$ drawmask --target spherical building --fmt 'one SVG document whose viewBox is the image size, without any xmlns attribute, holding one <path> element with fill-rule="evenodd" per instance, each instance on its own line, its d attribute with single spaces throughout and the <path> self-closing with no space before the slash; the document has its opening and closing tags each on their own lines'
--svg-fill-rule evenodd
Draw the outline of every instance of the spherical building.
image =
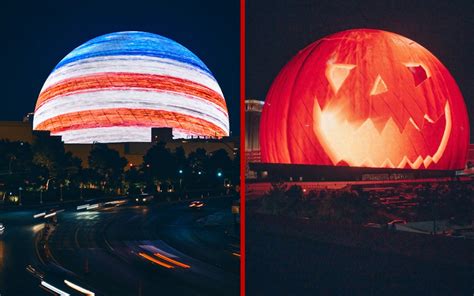
<svg viewBox="0 0 474 296">
<path fill-rule="evenodd" d="M 151 142 L 151 128 L 162 127 L 172 128 L 174 138 L 185 138 L 199 136 L 218 137 L 229 136 L 229 122 L 226 103 L 218 83 L 204 63 L 185 47 L 167 38 L 154 34 L 142 32 L 117 32 L 95 38 L 76 48 L 59 62 L 47 79 L 41 91 L 36 105 L 33 124 L 34 130 L 49 130 L 52 135 L 60 135 L 65 143 L 122 142 Z"/>
<path fill-rule="evenodd" d="M 469 137 L 469 122 L 464 101 L 456 82 L 442 63 L 425 48 L 413 41 L 397 34 L 378 30 L 358 29 L 345 31 L 326 37 L 310 45 L 301 51 L 284 67 L 276 78 L 267 96 L 262 114 L 260 130 L 260 141 L 262 162 L 279 163 L 415 169 L 464 169 Z"/>
</svg>

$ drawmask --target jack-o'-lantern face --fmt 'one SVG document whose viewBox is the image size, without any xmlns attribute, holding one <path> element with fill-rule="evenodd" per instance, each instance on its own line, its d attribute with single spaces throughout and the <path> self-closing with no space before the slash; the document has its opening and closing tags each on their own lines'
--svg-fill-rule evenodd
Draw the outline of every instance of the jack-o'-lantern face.
<svg viewBox="0 0 474 296">
<path fill-rule="evenodd" d="M 434 168 L 443 169 L 463 167 L 469 135 L 467 115 L 462 97 L 456 84 L 446 68 L 428 51 L 411 40 L 392 33 L 375 30 L 350 30 L 327 37 L 311 45 L 299 53 L 282 71 L 275 81 L 267 97 L 262 116 L 261 133 L 262 161 L 269 162 L 401 168 Z"/>
</svg>

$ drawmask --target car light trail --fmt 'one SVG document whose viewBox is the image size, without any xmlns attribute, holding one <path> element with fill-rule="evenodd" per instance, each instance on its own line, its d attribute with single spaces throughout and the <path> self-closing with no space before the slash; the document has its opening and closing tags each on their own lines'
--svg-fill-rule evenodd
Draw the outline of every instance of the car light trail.
<svg viewBox="0 0 474 296">
<path fill-rule="evenodd" d="M 114 204 L 118 205 L 122 204 L 126 202 L 126 200 L 118 200 L 114 201 L 110 201 L 105 203 L 106 205 L 109 204 Z"/>
<path fill-rule="evenodd" d="M 239 253 L 233 252 L 232 254 L 237 257 L 240 257 L 241 255 Z"/>
<path fill-rule="evenodd" d="M 160 258 L 178 266 L 185 268 L 190 268 L 190 266 L 186 264 L 180 262 L 176 260 L 170 258 L 166 256 L 159 253 L 155 253 L 154 255 Z"/>
<path fill-rule="evenodd" d="M 37 218 L 45 216 L 47 214 L 44 212 L 36 214 L 33 216 L 35 219 Z"/>
<path fill-rule="evenodd" d="M 32 227 L 32 231 L 35 233 L 43 229 L 45 225 L 46 224 L 43 223 L 35 225 Z"/>
<path fill-rule="evenodd" d="M 48 289 L 49 290 L 60 295 L 61 296 L 69 296 L 70 294 L 63 291 L 48 283 L 44 281 L 41 281 L 41 285 Z"/>
<path fill-rule="evenodd" d="M 95 293 L 92 292 L 73 283 L 67 280 L 64 280 L 64 283 L 68 286 L 88 296 L 95 296 Z"/>
<path fill-rule="evenodd" d="M 90 206 L 89 204 L 85 204 L 83 205 L 77 206 L 76 210 L 77 208 L 77 210 L 86 209 Z"/>
<path fill-rule="evenodd" d="M 52 212 L 52 213 L 45 215 L 44 218 L 48 218 L 53 216 L 56 215 L 56 212 Z"/>
<path fill-rule="evenodd" d="M 164 251 L 152 245 L 139 245 L 139 247 L 151 253 L 159 253 L 168 257 L 174 258 L 178 258 L 175 255 Z"/>
<path fill-rule="evenodd" d="M 99 204 L 94 204 L 89 206 L 88 205 L 87 210 L 94 209 L 98 208 L 99 206 Z"/>
<path fill-rule="evenodd" d="M 140 253 L 142 252 L 138 253 L 140 256 L 152 262 L 167 268 L 169 269 L 174 268 L 174 267 L 161 261 L 157 260 L 157 259 L 150 256 L 144 253 Z"/>
</svg>

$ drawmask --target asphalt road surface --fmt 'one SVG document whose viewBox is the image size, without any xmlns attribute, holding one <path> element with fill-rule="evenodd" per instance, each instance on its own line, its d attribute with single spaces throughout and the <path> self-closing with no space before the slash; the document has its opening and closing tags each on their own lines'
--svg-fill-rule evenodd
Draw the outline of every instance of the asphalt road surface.
<svg viewBox="0 0 474 296">
<path fill-rule="evenodd" d="M 239 295 L 239 242 L 230 213 L 231 200 L 227 198 L 204 200 L 206 205 L 200 209 L 190 209 L 187 202 L 163 205 L 110 205 L 96 209 L 78 211 L 71 209 L 57 214 L 58 223 L 47 240 L 46 251 L 42 250 L 37 235 L 44 225 L 41 218 L 34 220 L 33 215 L 39 211 L 29 211 L 1 214 L 0 219 L 8 228 L 0 238 L 0 295 L 51 295 L 40 285 L 41 281 L 25 270 L 26 265 L 31 265 L 45 276 L 42 280 L 72 295 L 84 295 L 67 286 L 64 279 L 99 295 Z"/>
</svg>

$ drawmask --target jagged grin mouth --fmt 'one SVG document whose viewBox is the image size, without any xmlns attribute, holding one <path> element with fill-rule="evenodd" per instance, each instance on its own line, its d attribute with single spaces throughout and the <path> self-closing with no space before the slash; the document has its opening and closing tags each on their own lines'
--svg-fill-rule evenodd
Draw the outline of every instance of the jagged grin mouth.
<svg viewBox="0 0 474 296">
<path fill-rule="evenodd" d="M 335 110 L 321 109 L 319 104 L 316 100 L 313 111 L 313 129 L 322 146 L 334 165 L 345 163 L 350 166 L 402 168 L 408 168 L 417 169 L 421 167 L 427 168 L 433 163 L 437 163 L 444 153 L 451 133 L 452 123 L 450 104 L 446 102 L 443 115 L 435 120 L 425 114 L 423 127 L 418 126 L 411 117 L 408 123 L 401 131 L 392 118 L 389 118 L 381 131 L 378 131 L 370 117 L 361 124 L 355 124 L 347 121 L 341 113 Z"/>
</svg>

